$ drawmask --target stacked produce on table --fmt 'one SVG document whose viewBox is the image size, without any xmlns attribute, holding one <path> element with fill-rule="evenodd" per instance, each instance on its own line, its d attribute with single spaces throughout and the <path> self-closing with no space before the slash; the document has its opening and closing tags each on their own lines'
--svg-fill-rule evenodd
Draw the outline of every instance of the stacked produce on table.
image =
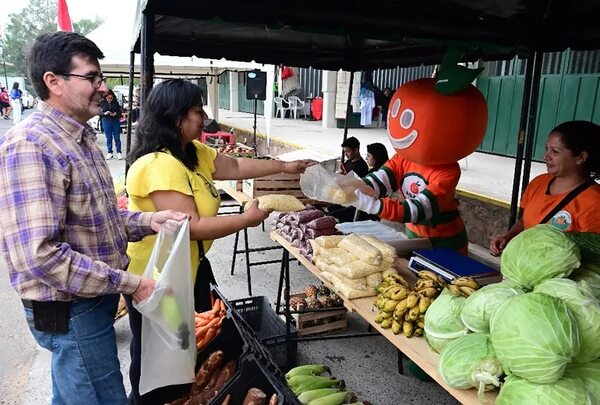
<svg viewBox="0 0 600 405">
<path fill-rule="evenodd" d="M 310 284 L 304 290 L 304 296 L 298 295 L 295 296 L 290 299 L 290 308 L 297 311 L 302 310 L 311 310 L 331 308 L 342 307 L 343 305 L 343 300 L 336 294 L 324 285 L 317 286 Z"/>
<path fill-rule="evenodd" d="M 356 398 L 354 394 L 347 392 L 344 380 L 339 380 L 331 376 L 329 367 L 322 365 L 311 364 L 309 365 L 303 365 L 293 368 L 285 375 L 288 386 L 297 397 L 301 404 L 306 405 L 313 405 L 370 404 L 367 402 L 356 402 Z M 323 376 L 326 372 L 330 376 Z"/>
<path fill-rule="evenodd" d="M 276 216 L 273 224 L 274 230 L 295 247 L 299 249 L 301 254 L 311 260 L 313 257 L 313 248 L 309 241 L 321 236 L 340 234 L 335 227 L 337 221 L 333 217 L 327 216 L 321 211 L 308 204 L 303 210 L 295 212 L 283 212 Z"/>
<path fill-rule="evenodd" d="M 466 298 L 446 291 L 430 306 L 425 318 L 425 335 L 431 347 L 441 353 L 438 371 L 448 385 L 461 389 L 475 387 L 481 392 L 501 386 L 496 404 L 600 404 L 600 296 L 598 288 L 600 277 L 600 234 L 566 234 L 548 225 L 539 225 L 522 232 L 507 245 L 501 257 L 501 271 L 504 277 L 504 282 L 483 287 Z"/>
<path fill-rule="evenodd" d="M 394 247 L 371 236 L 350 234 L 346 236 L 339 235 L 318 237 L 311 243 L 313 247 L 313 262 L 321 272 L 321 277 L 331 283 L 337 293 L 347 299 L 352 299 L 377 295 L 376 287 L 380 285 L 383 280 L 383 273 L 397 273 L 393 266 L 396 258 L 396 251 Z"/>
<path fill-rule="evenodd" d="M 379 323 L 383 329 L 391 328 L 394 334 L 402 333 L 408 338 L 415 336 L 423 336 L 425 324 L 425 315 L 428 309 L 446 285 L 445 279 L 433 272 L 425 270 L 418 272 L 418 279 L 411 288 L 409 284 L 402 276 L 393 273 L 387 274 L 384 280 L 376 289 L 379 293 L 374 305 L 379 311 L 374 321 Z M 462 295 L 460 288 L 464 285 L 469 285 L 468 289 L 464 288 L 465 294 L 475 290 L 479 285 L 471 278 L 465 277 L 452 281 L 456 284 L 447 285 Z"/>
</svg>

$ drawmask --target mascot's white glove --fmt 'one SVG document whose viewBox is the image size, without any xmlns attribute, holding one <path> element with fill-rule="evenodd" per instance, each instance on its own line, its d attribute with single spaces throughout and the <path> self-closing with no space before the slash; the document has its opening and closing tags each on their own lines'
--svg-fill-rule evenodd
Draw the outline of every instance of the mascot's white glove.
<svg viewBox="0 0 600 405">
<path fill-rule="evenodd" d="M 378 215 L 381 209 L 381 200 L 376 198 L 371 197 L 365 194 L 359 190 L 356 190 L 355 193 L 358 199 L 350 204 L 355 207 L 359 210 L 371 214 Z"/>
</svg>

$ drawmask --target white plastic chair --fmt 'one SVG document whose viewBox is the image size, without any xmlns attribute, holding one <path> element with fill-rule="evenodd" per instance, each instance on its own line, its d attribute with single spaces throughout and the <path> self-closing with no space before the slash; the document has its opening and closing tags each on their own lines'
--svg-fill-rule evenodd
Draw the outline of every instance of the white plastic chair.
<svg viewBox="0 0 600 405">
<path fill-rule="evenodd" d="M 298 111 L 305 114 L 306 115 L 304 112 L 305 102 L 301 100 L 300 99 L 299 97 L 295 96 L 289 96 L 288 99 L 291 110 L 292 110 L 294 119 L 297 119 L 298 113 Z"/>
<path fill-rule="evenodd" d="M 289 103 L 287 107 L 284 106 L 284 102 L 288 103 L 281 97 L 274 97 L 273 99 L 275 103 L 276 107 L 275 119 L 279 114 L 282 119 L 285 118 L 286 112 L 291 110 Z"/>
</svg>

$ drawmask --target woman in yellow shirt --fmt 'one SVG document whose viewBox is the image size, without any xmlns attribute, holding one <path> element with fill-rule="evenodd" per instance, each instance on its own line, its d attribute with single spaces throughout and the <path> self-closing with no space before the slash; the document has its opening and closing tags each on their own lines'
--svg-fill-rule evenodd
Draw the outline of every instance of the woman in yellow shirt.
<svg viewBox="0 0 600 405">
<path fill-rule="evenodd" d="M 202 130 L 204 121 L 207 117 L 202 107 L 202 92 L 199 87 L 187 81 L 177 79 L 160 82 L 149 94 L 138 122 L 136 143 L 128 158 L 131 164 L 127 177 L 127 190 L 129 197 L 129 210 L 150 212 L 169 208 L 190 214 L 190 228 L 192 264 L 195 278 L 194 293 L 196 311 L 210 309 L 209 284 L 214 278 L 208 259 L 204 255 L 210 248 L 213 240 L 229 235 L 244 228 L 256 226 L 266 219 L 270 213 L 258 209 L 256 201 L 242 214 L 216 217 L 220 202 L 220 196 L 212 180 L 228 180 L 254 178 L 277 173 L 299 174 L 316 162 L 304 160 L 285 162 L 275 160 L 237 159 L 221 154 L 196 140 Z M 132 330 L 130 379 L 132 387 L 132 396 L 136 404 L 171 402 L 174 397 L 172 393 L 182 391 L 180 386 L 163 387 L 142 396 L 138 392 L 140 369 L 141 316 L 131 305 L 131 300 L 125 298 L 128 303 L 130 326 Z M 127 251 L 131 259 L 128 270 L 137 274 L 142 274 L 149 259 L 155 239 L 153 235 L 135 243 L 130 243 Z"/>
</svg>

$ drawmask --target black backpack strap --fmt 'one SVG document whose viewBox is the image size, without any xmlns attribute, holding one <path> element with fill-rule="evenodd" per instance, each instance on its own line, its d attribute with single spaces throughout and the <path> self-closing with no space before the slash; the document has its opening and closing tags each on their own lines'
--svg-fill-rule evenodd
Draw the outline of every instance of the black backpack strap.
<svg viewBox="0 0 600 405">
<path fill-rule="evenodd" d="M 540 222 L 541 225 L 546 223 L 563 208 L 578 195 L 586 189 L 592 185 L 596 184 L 594 180 L 590 178 L 567 194 Z"/>
</svg>

